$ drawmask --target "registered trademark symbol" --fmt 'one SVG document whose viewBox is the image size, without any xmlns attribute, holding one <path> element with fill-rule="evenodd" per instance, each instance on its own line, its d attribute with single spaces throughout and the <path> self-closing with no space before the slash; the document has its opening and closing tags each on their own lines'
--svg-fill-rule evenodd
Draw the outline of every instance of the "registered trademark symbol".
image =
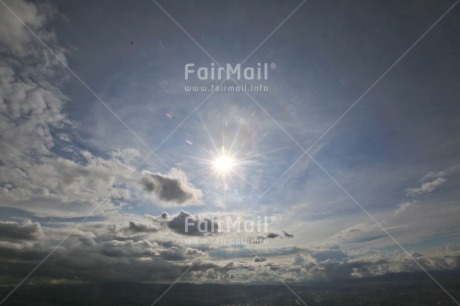
<svg viewBox="0 0 460 306">
<path fill-rule="evenodd" d="M 275 63 L 271 63 L 270 67 L 271 69 L 275 69 L 276 68 L 276 64 Z"/>
</svg>

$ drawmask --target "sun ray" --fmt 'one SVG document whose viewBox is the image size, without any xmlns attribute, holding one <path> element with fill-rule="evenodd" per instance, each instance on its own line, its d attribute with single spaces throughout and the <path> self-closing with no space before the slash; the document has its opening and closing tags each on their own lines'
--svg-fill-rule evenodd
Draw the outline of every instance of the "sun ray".
<svg viewBox="0 0 460 306">
<path fill-rule="evenodd" d="M 233 139 L 231 144 L 229 148 L 230 153 L 231 152 L 238 136 L 240 132 L 241 128 L 241 122 L 238 122 L 238 128 L 233 137 Z"/>
<path fill-rule="evenodd" d="M 210 133 L 207 127 L 204 123 L 200 114 L 198 110 L 196 112 L 197 116 L 203 127 L 211 143 L 216 151 L 218 150 L 218 149 L 210 134 Z M 187 95 L 190 101 L 194 108 L 195 108 L 195 104 L 191 98 L 189 93 L 187 91 Z"/>
<path fill-rule="evenodd" d="M 273 153 L 279 152 L 285 150 L 286 150 L 293 147 L 298 147 L 295 145 L 289 145 L 291 146 L 286 146 L 271 150 L 263 152 L 252 154 L 244 156 L 244 159 L 252 159 L 256 157 L 267 155 Z"/>
<path fill-rule="evenodd" d="M 261 190 L 253 184 L 246 179 L 236 171 L 232 171 L 232 173 L 239 177 L 242 180 L 256 190 L 260 192 L 261 192 Z"/>
</svg>

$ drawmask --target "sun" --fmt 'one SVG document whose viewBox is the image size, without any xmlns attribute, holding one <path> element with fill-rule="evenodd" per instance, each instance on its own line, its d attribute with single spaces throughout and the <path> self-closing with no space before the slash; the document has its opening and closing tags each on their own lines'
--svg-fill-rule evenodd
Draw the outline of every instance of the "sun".
<svg viewBox="0 0 460 306">
<path fill-rule="evenodd" d="M 223 174 L 227 173 L 233 170 L 233 169 L 236 164 L 236 161 L 229 155 L 223 154 L 218 156 L 212 161 L 212 162 L 214 169 Z"/>
</svg>

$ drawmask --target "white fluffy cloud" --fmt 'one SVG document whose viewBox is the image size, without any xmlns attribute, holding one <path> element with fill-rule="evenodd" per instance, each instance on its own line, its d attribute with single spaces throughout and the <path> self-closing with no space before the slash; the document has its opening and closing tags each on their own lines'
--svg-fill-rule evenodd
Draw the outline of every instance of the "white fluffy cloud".
<svg viewBox="0 0 460 306">
<path fill-rule="evenodd" d="M 399 204 L 397 210 L 396 208 L 395 214 L 399 214 L 405 211 L 411 207 L 416 203 L 413 202 L 406 202 Z"/>
<path fill-rule="evenodd" d="M 2 145 L 0 147 L 0 205 L 28 210 L 34 212 L 41 211 L 39 206 L 44 205 L 49 208 L 41 213 L 53 215 L 51 208 L 54 202 L 76 202 L 89 203 L 85 196 L 75 196 L 76 183 L 71 179 L 78 180 L 78 176 L 89 174 L 76 171 L 78 169 L 90 169 L 89 165 L 80 167 L 76 162 L 55 156 L 51 150 L 55 144 L 54 132 L 70 127 L 71 123 L 62 110 L 67 99 L 56 84 L 60 84 L 66 75 L 65 67 L 34 37 L 18 19 L 5 9 L 1 9 L 0 46 L 2 53 L 0 61 L 0 128 Z M 65 60 L 62 49 L 57 43 L 54 33 L 43 30 L 53 12 L 50 8 L 23 1 L 6 1 L 8 5 L 40 39 L 53 48 L 53 52 Z M 36 203 L 32 203 L 34 198 L 38 198 Z"/>
<path fill-rule="evenodd" d="M 0 15 L 0 42 L 2 43 L 1 48 L 17 55 L 18 56 L 27 56 L 33 51 L 35 44 L 34 39 L 23 24 L 13 15 L 6 9 L 3 6 Z M 41 6 L 40 8 L 32 3 L 24 1 L 4 1 L 25 24 L 33 30 L 40 33 L 40 37 L 45 39 L 49 37 L 52 33 L 43 32 L 43 27 L 51 12 L 49 7 Z"/>
<path fill-rule="evenodd" d="M 427 182 L 423 182 L 421 186 L 420 187 L 412 188 L 408 188 L 406 191 L 407 196 L 408 196 L 412 197 L 421 195 L 435 191 L 438 188 L 446 182 L 446 179 L 441 177 L 437 177 L 432 179 L 432 180 Z M 434 174 L 432 173 L 428 173 L 432 175 Z M 431 176 L 427 177 L 430 178 Z"/>
<path fill-rule="evenodd" d="M 64 217 L 85 216 L 97 206 L 101 208 L 100 213 L 112 207 L 110 199 L 131 200 L 131 192 L 123 186 L 115 186 L 116 184 L 124 181 L 131 176 L 134 170 L 132 166 L 122 163 L 115 157 L 107 159 L 96 157 L 87 152 L 82 152 L 85 159 L 79 162 L 59 157 L 42 157 L 40 163 L 24 165 L 21 169 L 3 166 L 4 171 L 0 177 L 4 187 L 0 194 L 1 206 L 23 209 L 40 216 L 51 216 Z"/>
<path fill-rule="evenodd" d="M 24 25 L 5 9 L 0 11 L 0 48 L 2 55 L 0 62 L 0 131 L 1 135 L 0 158 L 0 206 L 20 209 L 42 217 L 78 217 L 85 216 L 93 212 L 101 214 L 119 209 L 115 203 L 125 203 L 142 197 L 137 190 L 137 184 L 131 176 L 136 171 L 134 166 L 140 155 L 136 149 L 127 148 L 107 153 L 108 157 L 102 157 L 76 147 L 68 141 L 74 125 L 64 112 L 64 106 L 68 99 L 59 88 L 68 75 L 65 64 L 65 51 L 60 47 L 55 34 L 44 29 L 55 12 L 49 6 L 20 1 L 7 1 L 7 5 L 14 11 L 37 36 L 32 35 Z M 199 204 L 202 193 L 188 182 L 186 175 L 177 169 L 173 169 L 166 175 L 144 172 L 142 181 L 146 190 L 155 194 L 154 203 L 176 203 L 183 204 L 192 202 Z M 52 52 L 41 44 L 40 39 L 52 48 Z"/>
</svg>

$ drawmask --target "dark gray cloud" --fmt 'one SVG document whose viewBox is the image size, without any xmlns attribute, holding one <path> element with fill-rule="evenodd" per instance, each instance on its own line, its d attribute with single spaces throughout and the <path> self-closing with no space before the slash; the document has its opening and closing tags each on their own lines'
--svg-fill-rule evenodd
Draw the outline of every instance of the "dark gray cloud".
<svg viewBox="0 0 460 306">
<path fill-rule="evenodd" d="M 182 211 L 179 214 L 167 222 L 167 226 L 175 232 L 180 234 L 201 236 L 201 235 L 217 233 L 218 229 L 218 223 L 208 218 L 199 218 L 198 216 L 194 216 L 186 212 Z"/>
<path fill-rule="evenodd" d="M 146 224 L 133 221 L 130 221 L 128 226 L 126 229 L 127 232 L 136 233 L 148 233 L 157 232 L 158 230 L 159 229 L 155 226 L 151 224 Z"/>
<path fill-rule="evenodd" d="M 179 277 L 186 269 L 191 268 L 186 280 L 212 280 L 225 282 L 235 280 L 243 282 L 247 281 L 283 279 L 292 281 L 329 279 L 333 280 L 378 275 L 385 273 L 407 271 L 419 271 L 417 265 L 404 254 L 395 253 L 384 255 L 380 253 L 358 252 L 351 254 L 342 250 L 336 245 L 322 246 L 307 248 L 274 248 L 258 250 L 257 257 L 247 246 L 239 246 L 212 248 L 187 247 L 178 241 L 157 239 L 153 240 L 145 236 L 135 235 L 135 238 L 116 236 L 120 231 L 114 231 L 104 223 L 86 224 L 68 240 L 65 245 L 56 252 L 38 272 L 39 279 L 56 279 L 104 281 L 110 280 L 129 281 L 169 281 Z M 56 241 L 41 240 L 35 241 L 25 240 L 24 244 L 0 244 L 1 267 L 5 269 L 0 281 L 6 282 L 17 281 L 54 247 Z M 458 245 L 448 245 L 440 256 L 428 256 L 420 252 L 412 254 L 426 269 L 450 269 L 458 266 L 460 253 Z M 29 234 L 9 235 L 9 237 L 32 237 L 33 229 L 41 228 L 37 222 L 35 226 L 23 226 Z M 1 222 L 8 227 L 17 229 L 22 223 Z M 285 258 L 291 256 L 293 265 L 284 263 L 279 257 Z M 50 233 L 55 230 L 45 227 L 42 231 Z M 208 254 L 212 255 L 210 261 L 204 261 Z M 227 261 L 237 257 L 241 259 Z M 142 223 L 136 220 L 135 224 Z M 196 261 L 199 257 L 204 259 Z"/>
<path fill-rule="evenodd" d="M 160 254 L 163 259 L 170 261 L 181 261 L 185 259 L 186 257 L 184 250 L 175 246 L 172 247 L 164 250 L 160 250 Z"/>
<path fill-rule="evenodd" d="M 258 256 L 254 256 L 253 261 L 256 262 L 263 262 L 267 261 L 267 258 Z"/>
<path fill-rule="evenodd" d="M 284 231 L 282 231 L 282 234 L 274 233 L 275 232 L 270 232 L 264 236 L 262 235 L 258 236 L 258 239 L 262 239 L 267 238 L 271 239 L 280 238 L 292 238 L 295 236 Z"/>
<path fill-rule="evenodd" d="M 159 248 L 156 243 L 153 243 L 147 240 L 122 240 L 108 240 L 110 241 L 105 241 L 99 244 L 99 249 L 102 254 L 110 257 L 123 258 L 153 257 L 159 254 L 158 252 Z"/>
<path fill-rule="evenodd" d="M 254 256 L 254 252 L 251 248 L 251 246 L 241 244 L 241 245 L 222 246 L 218 247 L 212 247 L 207 250 L 207 254 L 212 258 L 217 260 L 220 259 L 243 258 L 251 258 Z M 265 257 L 272 257 L 288 255 L 296 254 L 302 250 L 297 247 L 293 246 L 291 247 L 285 247 L 262 249 L 257 249 L 257 255 Z"/>
<path fill-rule="evenodd" d="M 36 240 L 41 238 L 43 234 L 40 224 L 28 220 L 21 223 L 10 221 L 0 221 L 0 240 L 12 241 L 23 240 Z"/>
<path fill-rule="evenodd" d="M 173 168 L 168 175 L 166 175 L 144 171 L 142 173 L 141 183 L 145 191 L 155 194 L 158 199 L 167 203 L 182 204 L 196 202 L 200 201 L 202 194 L 200 190 L 193 187 L 188 181 L 185 175 L 182 171 Z"/>
</svg>

